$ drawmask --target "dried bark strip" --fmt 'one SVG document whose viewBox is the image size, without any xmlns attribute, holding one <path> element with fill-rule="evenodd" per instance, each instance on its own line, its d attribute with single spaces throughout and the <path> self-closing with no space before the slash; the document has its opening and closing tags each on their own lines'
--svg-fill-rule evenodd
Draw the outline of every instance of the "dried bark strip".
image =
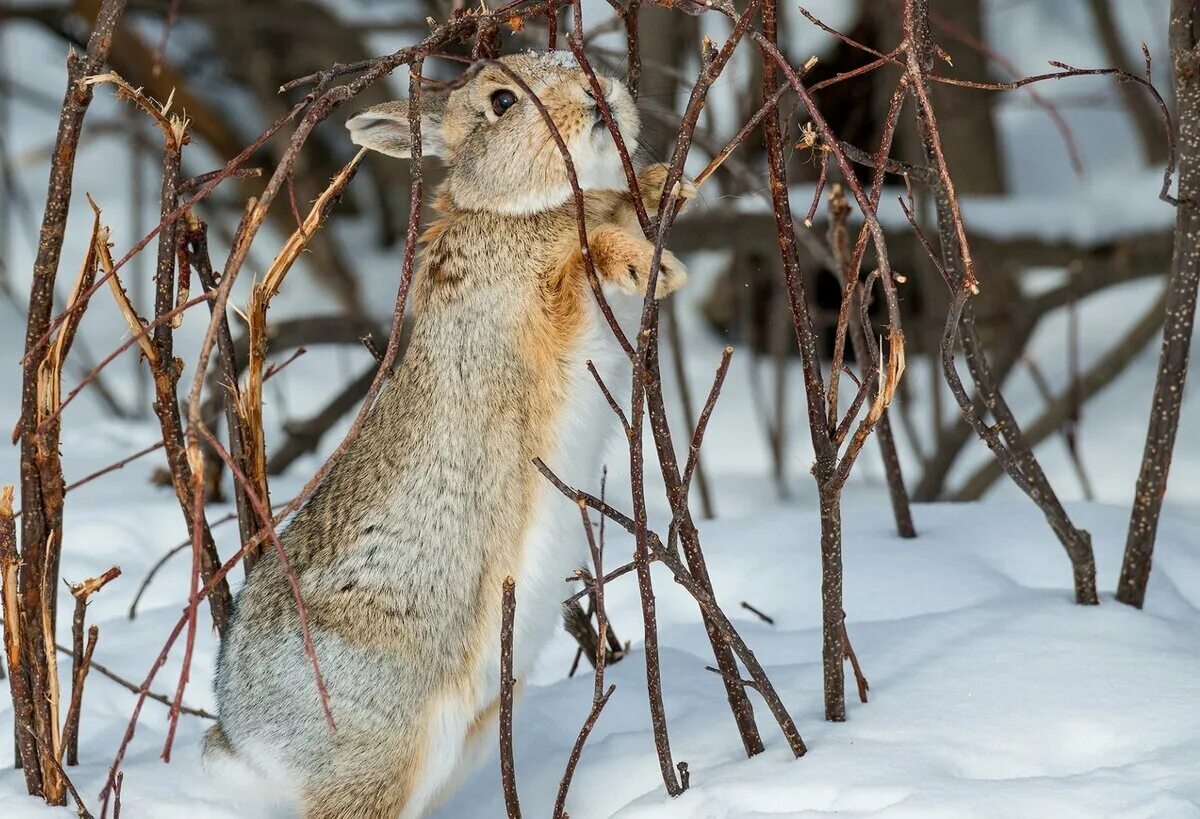
<svg viewBox="0 0 1200 819">
<path fill-rule="evenodd" d="M 853 259 L 861 259 L 861 250 L 856 247 L 853 258 L 849 246 L 846 222 L 850 211 L 843 195 L 831 193 L 829 242 L 834 256 L 840 265 L 844 288 L 836 340 L 844 348 L 844 338 L 849 335 L 856 362 L 874 361 L 875 355 L 868 328 L 850 308 L 855 302 L 865 309 L 869 294 L 859 281 L 859 268 L 854 265 Z M 892 508 L 899 536 L 903 538 L 916 538 L 909 499 L 890 422 L 889 411 L 885 409 L 879 419 L 875 430 L 884 466 Z M 835 349 L 835 358 L 830 377 L 829 395 L 830 423 L 836 423 L 837 393 L 835 377 L 842 359 L 842 352 Z M 882 188 L 883 175 L 880 162 L 876 167 L 876 183 L 872 187 L 872 202 L 878 203 L 878 193 Z M 893 97 L 893 106 L 897 114 L 906 89 L 906 82 L 898 86 L 898 95 Z M 864 397 L 874 399 L 877 391 L 873 379 L 865 379 L 872 384 Z M 859 239 L 860 247 L 865 249 L 866 232 L 862 231 Z M 840 427 L 834 437 L 840 442 L 844 435 Z M 855 409 L 847 414 L 847 421 L 858 414 Z M 891 139 L 885 137 L 880 148 L 886 148 Z"/>
<path fill-rule="evenodd" d="M 1169 35 L 1178 117 L 1179 174 L 1174 249 L 1168 282 L 1162 345 L 1149 424 L 1133 505 L 1117 595 L 1119 601 L 1140 608 L 1144 602 L 1160 515 L 1183 402 L 1200 277 L 1200 106 L 1200 52 L 1196 32 L 1197 3 L 1193 0 L 1172 0 Z"/>
<path fill-rule="evenodd" d="M 37 736 L 34 731 L 33 704 L 25 664 L 24 618 L 19 591 L 20 558 L 16 546 L 16 536 L 13 512 L 13 486 L 7 485 L 0 487 L 0 601 L 4 614 L 4 644 L 10 679 L 10 688 L 14 706 L 14 722 L 17 762 L 25 773 L 27 787 L 30 794 L 36 794 L 40 785 L 40 771 Z"/>
<path fill-rule="evenodd" d="M 284 244 L 264 276 L 252 289 L 247 309 L 249 346 L 249 363 L 245 389 L 240 392 L 237 410 L 241 427 L 245 431 L 244 460 L 249 469 L 246 474 L 263 504 L 269 504 L 266 447 L 262 415 L 262 388 L 268 350 L 267 327 L 267 313 L 272 299 L 277 294 L 293 264 L 328 218 L 348 184 L 352 181 L 367 150 L 362 148 L 335 177 L 317 199 L 309 213 Z M 215 325 L 209 325 L 219 339 L 228 335 L 224 311 L 219 315 L 214 311 Z M 251 569 L 261 554 L 261 547 L 247 552 L 247 570 Z M 226 327 L 225 334 L 220 331 L 222 326 Z"/>
</svg>

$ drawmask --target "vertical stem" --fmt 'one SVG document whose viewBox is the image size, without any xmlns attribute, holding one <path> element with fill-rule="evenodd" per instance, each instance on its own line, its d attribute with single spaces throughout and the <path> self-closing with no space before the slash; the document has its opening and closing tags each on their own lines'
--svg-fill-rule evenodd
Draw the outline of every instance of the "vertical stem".
<svg viewBox="0 0 1200 819">
<path fill-rule="evenodd" d="M 78 741 L 85 681 L 91 666 L 92 658 L 98 637 L 98 627 L 94 625 L 89 628 L 86 647 L 82 649 L 78 668 L 73 668 L 71 700 L 64 727 L 64 743 L 66 750 L 66 765 L 78 765 Z"/>
<path fill-rule="evenodd" d="M 779 115 L 774 112 L 763 122 L 774 214 L 785 275 L 785 282 L 802 359 L 810 429 L 816 460 L 813 469 L 820 497 L 822 576 L 823 648 L 826 718 L 837 722 L 845 719 L 843 656 L 841 637 L 842 602 L 840 501 L 841 486 L 835 479 L 837 452 L 826 415 L 825 392 L 811 316 L 801 280 L 786 178 Z M 773 46 L 777 41 L 776 0 L 765 0 L 762 6 L 762 36 Z M 764 54 L 763 63 L 764 98 L 770 99 L 778 84 L 776 64 Z"/>
<path fill-rule="evenodd" d="M 1195 32 L 1196 0 L 1172 0 L 1169 35 L 1178 115 L 1180 171 L 1173 258 L 1168 282 L 1162 346 L 1144 452 L 1138 478 L 1117 594 L 1118 601 L 1140 608 L 1144 602 L 1151 562 L 1184 396 L 1200 277 L 1200 166 L 1200 59 Z"/>
<path fill-rule="evenodd" d="M 647 350 L 647 398 L 651 423 L 661 472 L 689 572 L 707 593 L 712 594 L 713 590 L 700 542 L 699 533 L 687 504 L 687 487 L 681 475 L 670 430 L 667 423 L 659 370 L 657 333 L 653 333 L 653 342 Z M 737 664 L 732 651 L 722 638 L 710 615 L 702 610 L 701 614 L 717 666 L 721 672 L 731 710 L 748 757 L 761 753 L 764 748 L 754 715 L 753 706 L 743 686 L 736 682 L 738 678 Z"/>
<path fill-rule="evenodd" d="M 648 701 L 656 751 L 664 784 L 669 795 L 676 796 L 682 793 L 673 763 L 663 701 L 658 643 L 656 605 L 650 568 L 650 554 L 647 538 L 647 516 L 644 485 L 643 430 L 646 394 L 645 351 L 641 348 L 634 361 L 633 392 L 631 408 L 630 450 L 632 494 L 635 525 L 635 560 L 643 617 Z M 645 339 L 640 339 L 640 348 L 645 345 Z"/>
<path fill-rule="evenodd" d="M 67 67 L 67 83 L 51 163 L 46 200 L 32 276 L 26 332 L 20 415 L 22 534 L 20 581 L 22 611 L 29 629 L 24 629 L 21 672 L 27 685 L 12 686 L 16 713 L 32 707 L 38 757 L 49 761 L 54 746 L 50 720 L 50 705 L 47 695 L 49 659 L 55 649 L 31 628 L 45 617 L 52 635 L 55 616 L 55 594 L 44 597 L 44 591 L 57 589 L 63 492 L 63 481 L 58 457 L 58 423 L 39 431 L 38 383 L 42 367 L 50 352 L 38 342 L 49 332 L 55 287 L 71 198 L 75 161 L 83 121 L 92 98 L 92 91 L 78 82 L 84 77 L 97 72 L 106 60 L 114 32 L 124 10 L 125 0 L 105 0 L 100 6 L 84 58 L 71 53 Z M 43 765 L 40 774 L 36 765 L 24 768 L 28 788 L 53 804 L 66 804 L 66 792 L 52 765 Z M 16 702 L 23 686 L 32 702 Z"/>
<path fill-rule="evenodd" d="M 3 636 L 10 677 L 10 691 L 14 706 L 14 724 L 15 756 L 18 766 L 23 769 L 29 794 L 40 793 L 41 784 L 36 735 L 34 730 L 33 701 L 28 675 L 24 666 L 26 659 L 25 619 L 18 590 L 19 556 L 16 547 L 15 523 L 13 517 L 13 486 L 7 485 L 0 487 L 0 607 L 3 611 L 5 623 Z"/>
<path fill-rule="evenodd" d="M 852 255 L 849 245 L 847 224 L 850 208 L 839 186 L 834 186 L 830 199 L 830 219 L 829 242 L 832 254 L 839 267 L 843 285 L 843 299 L 839 315 L 837 340 L 840 344 L 848 334 L 855 357 L 863 370 L 875 358 L 867 334 L 872 329 L 865 327 L 868 290 L 859 281 L 861 258 L 866 245 L 867 231 L 861 231 L 858 246 Z M 881 452 L 894 517 L 899 537 L 912 538 L 917 535 L 912 519 L 909 498 L 893 436 L 888 409 L 884 409 L 877 422 L 875 431 Z M 837 425 L 837 392 L 834 378 L 842 358 L 840 353 L 835 356 L 829 391 L 829 424 Z M 872 202 L 877 203 L 882 186 L 882 172 L 877 168 L 871 195 Z M 907 88 L 902 82 L 893 98 L 892 111 L 897 114 Z M 881 144 L 880 154 L 885 154 L 890 145 L 893 129 L 889 128 Z M 872 387 L 868 397 L 874 400 L 878 388 Z M 894 125 L 894 118 L 889 116 L 888 125 Z M 854 310 L 856 304 L 862 309 Z"/>
<path fill-rule="evenodd" d="M 890 499 L 898 535 L 903 538 L 915 538 L 917 534 L 912 517 L 909 497 L 904 481 L 901 463 L 897 452 L 894 435 L 890 422 L 890 409 L 884 411 L 876 426 L 875 435 L 879 445 L 889 491 Z"/>
<path fill-rule="evenodd" d="M 173 486 L 188 531 L 193 533 L 201 575 L 206 583 L 214 576 L 221 563 L 202 505 L 197 508 L 192 499 L 193 468 L 188 459 L 177 392 L 177 385 L 180 373 L 175 361 L 172 322 L 162 322 L 155 327 L 153 341 L 157 354 L 157 367 L 152 364 L 155 390 L 154 410 L 160 425 Z M 176 243 L 180 222 L 169 217 L 176 211 L 179 196 L 182 137 L 167 134 L 165 141 L 160 199 L 162 226 L 158 238 L 155 280 L 155 311 L 156 319 L 171 311 L 176 302 Z M 224 633 L 232 606 L 232 598 L 227 582 L 221 579 L 208 599 L 213 623 L 219 633 Z"/>
<path fill-rule="evenodd" d="M 515 681 L 513 677 L 513 634 L 516 603 L 514 579 L 510 576 L 503 581 L 500 671 L 499 736 L 501 776 L 508 819 L 520 819 L 521 815 L 516 784 L 513 750 L 513 705 Z"/>
<path fill-rule="evenodd" d="M 222 309 L 217 330 L 217 349 L 221 381 L 218 388 L 225 391 L 220 400 L 224 409 L 230 455 L 243 471 L 248 474 L 245 458 L 244 433 L 242 419 L 238 412 L 239 395 L 237 358 L 227 318 Z M 181 239 L 187 248 L 188 262 L 195 271 L 205 291 L 215 291 L 220 284 L 212 267 L 207 238 L 207 224 L 189 212 L 185 215 L 186 235 Z M 250 542 L 258 528 L 244 487 L 234 480 L 234 492 L 241 543 Z M 251 555 L 258 555 L 257 549 L 248 552 L 245 560 L 247 571 L 253 566 Z M 214 457 L 214 463 L 206 465 L 218 470 L 222 462 Z M 210 312 L 215 314 L 218 308 L 215 302 L 210 302 Z"/>
<path fill-rule="evenodd" d="M 841 499 L 841 486 L 835 481 L 829 481 L 819 489 L 821 528 L 821 582 L 825 719 L 835 722 L 845 721 L 846 715 L 844 687 L 844 663 L 845 657 L 843 595 L 843 578 L 840 503 Z"/>
</svg>

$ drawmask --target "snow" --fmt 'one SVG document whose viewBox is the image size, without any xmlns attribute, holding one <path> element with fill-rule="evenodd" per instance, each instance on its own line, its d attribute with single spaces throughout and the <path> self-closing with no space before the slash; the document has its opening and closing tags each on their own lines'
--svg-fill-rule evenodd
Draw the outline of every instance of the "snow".
<svg viewBox="0 0 1200 819">
<path fill-rule="evenodd" d="M 811 750 L 795 761 L 756 696 L 766 753 L 745 761 L 717 678 L 703 669 L 711 660 L 693 602 L 662 572 L 656 571 L 665 699 L 675 757 L 690 764 L 692 789 L 674 801 L 662 790 L 647 722 L 636 587 L 631 578 L 610 584 L 607 595 L 613 627 L 636 648 L 607 674 L 617 688 L 585 750 L 567 808 L 574 817 L 929 816 L 1200 816 L 1200 711 L 1193 696 L 1200 669 L 1200 520 L 1176 514 L 1162 527 L 1147 611 L 1137 612 L 1106 598 L 1098 609 L 1073 605 L 1067 561 L 1035 509 L 1025 504 L 919 506 L 914 510 L 920 538 L 905 542 L 894 535 L 886 505 L 848 500 L 846 518 L 846 604 L 849 632 L 871 684 L 871 703 L 859 705 L 850 682 L 848 722 L 830 725 L 822 720 L 817 519 L 811 510 L 769 503 L 751 516 L 722 518 L 701 529 L 719 597 L 772 679 Z M 186 560 L 170 565 L 137 620 L 129 622 L 125 611 L 133 583 L 162 546 L 146 532 L 175 529 L 173 502 L 161 496 L 140 504 L 139 524 L 103 503 L 69 515 L 68 541 L 96 543 L 98 552 L 68 551 L 63 575 L 79 578 L 121 561 L 127 578 L 97 597 L 88 618 L 102 629 L 97 660 L 137 678 L 150 666 L 166 620 L 179 610 L 169 591 L 184 587 Z M 589 707 L 593 684 L 588 673 L 565 679 L 574 643 L 561 634 L 516 708 L 516 765 L 524 812 L 532 816 L 548 815 L 571 744 Z M 165 708 L 151 701 L 125 767 L 125 815 L 202 817 L 252 816 L 238 811 L 236 798 L 203 778 L 195 747 L 205 722 L 185 716 L 170 766 L 157 760 L 165 728 Z M 88 683 L 80 766 L 71 775 L 86 797 L 96 794 L 134 697 L 95 674 Z M 1119 566 L 1127 510 L 1107 505 L 1074 505 L 1071 511 L 1095 534 L 1101 583 L 1109 593 Z M 437 817 L 503 815 L 497 760 L 493 755 Z M 19 771 L 0 772 L 0 815 L 22 819 L 47 815 L 47 809 L 24 794 Z M 208 680 L 216 644 L 206 633 L 197 647 L 196 679 Z M 204 684 L 189 689 L 189 704 L 213 708 Z M 609 561 L 629 552 L 629 538 L 609 538 Z M 771 627 L 738 606 L 743 599 L 776 618 Z M 161 673 L 158 689 L 164 691 L 178 669 L 176 657 Z M 3 710 L 0 730 L 7 730 L 11 712 Z"/>
</svg>

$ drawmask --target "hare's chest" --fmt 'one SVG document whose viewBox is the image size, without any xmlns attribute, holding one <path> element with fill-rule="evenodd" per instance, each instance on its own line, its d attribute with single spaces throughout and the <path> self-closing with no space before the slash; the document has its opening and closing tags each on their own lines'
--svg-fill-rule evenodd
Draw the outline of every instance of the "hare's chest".
<svg viewBox="0 0 1200 819">
<path fill-rule="evenodd" d="M 589 296 L 587 319 L 581 333 L 567 353 L 564 363 L 566 386 L 551 438 L 554 444 L 543 458 L 552 471 L 570 486 L 599 495 L 605 469 L 618 476 L 627 471 L 628 458 L 611 444 L 620 437 L 620 423 L 588 368 L 589 362 L 627 414 L 632 368 L 602 315 Z M 561 618 L 561 603 L 575 588 L 565 580 L 582 566 L 591 566 L 579 509 L 539 475 L 533 521 L 525 541 L 518 576 L 518 638 L 524 631 L 530 651 L 526 658 L 530 666 L 538 650 L 551 638 Z M 620 298 L 610 297 L 614 311 L 627 324 L 636 318 L 636 303 L 622 294 Z M 523 614 L 519 605 L 524 597 L 528 601 Z M 517 660 L 523 657 L 517 646 Z"/>
</svg>

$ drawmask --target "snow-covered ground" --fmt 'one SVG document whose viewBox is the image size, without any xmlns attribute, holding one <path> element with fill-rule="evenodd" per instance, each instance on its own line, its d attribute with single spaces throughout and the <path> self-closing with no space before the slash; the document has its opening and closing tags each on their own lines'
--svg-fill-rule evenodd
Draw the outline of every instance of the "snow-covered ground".
<svg viewBox="0 0 1200 819">
<path fill-rule="evenodd" d="M 614 629 L 636 648 L 607 675 L 617 687 L 585 750 L 567 808 L 574 817 L 878 816 L 883 817 L 1200 817 L 1200 711 L 1195 696 L 1200 664 L 1200 519 L 1176 513 L 1163 526 L 1147 609 L 1140 613 L 1106 598 L 1098 609 L 1073 605 L 1066 560 L 1036 510 L 1022 502 L 916 507 L 917 541 L 895 538 L 885 504 L 850 500 L 846 518 L 846 601 L 850 634 L 871 685 L 870 704 L 859 704 L 850 683 L 848 722 L 836 726 L 822 721 L 816 516 L 805 508 L 767 504 L 752 515 L 722 518 L 702 530 L 719 597 L 770 675 L 811 750 L 794 761 L 764 707 L 757 712 L 768 750 L 752 761 L 745 760 L 717 678 L 703 668 L 712 662 L 694 604 L 664 573 L 656 573 L 666 706 L 674 754 L 691 768 L 692 790 L 672 801 L 662 789 L 647 721 L 637 596 L 632 580 L 611 583 L 607 596 Z M 102 630 L 96 659 L 133 677 L 149 667 L 186 584 L 185 560 L 167 568 L 136 621 L 127 621 L 128 593 L 163 544 L 152 532 L 177 530 L 172 501 L 139 491 L 138 514 L 103 501 L 71 514 L 68 542 L 95 546 L 68 552 L 63 574 L 76 579 L 120 562 L 127 577 L 99 595 L 88 615 Z M 548 816 L 571 745 L 591 703 L 592 681 L 587 671 L 566 680 L 574 643 L 560 634 L 516 708 L 516 768 L 525 815 Z M 185 716 L 170 766 L 158 760 L 166 724 L 166 708 L 150 701 L 125 769 L 124 804 L 127 817 L 250 817 L 199 768 L 197 741 L 207 722 Z M 88 800 L 95 800 L 134 697 L 96 674 L 89 679 L 79 767 L 71 775 Z M 1073 505 L 1072 511 L 1095 535 L 1101 582 L 1110 592 L 1119 564 L 1127 511 L 1107 505 Z M 504 815 L 495 752 L 458 795 L 435 815 L 444 818 Z M 0 816 L 45 817 L 48 809 L 24 795 L 20 772 L 0 772 Z M 206 634 L 199 643 L 189 704 L 213 708 L 207 684 L 216 642 Z M 178 654 L 162 670 L 158 690 L 166 690 L 178 671 Z M 743 599 L 775 618 L 769 626 L 739 606 Z M 610 558 L 628 552 L 628 538 L 611 538 Z M 8 709 L 0 710 L 0 731 L 10 725 Z"/>
<path fill-rule="evenodd" d="M 720 517 L 701 526 L 719 599 L 767 669 L 810 749 L 805 759 L 793 760 L 764 707 L 757 710 L 767 752 L 746 761 L 717 680 L 695 606 L 667 575 L 656 571 L 666 706 L 675 758 L 689 763 L 692 788 L 674 801 L 664 794 L 648 726 L 638 603 L 632 577 L 609 585 L 608 606 L 613 627 L 634 650 L 607 675 L 617 688 L 584 753 L 567 806 L 573 817 L 879 816 L 884 817 L 1200 817 L 1200 438 L 1200 380 L 1191 380 L 1145 612 L 1112 601 L 1156 362 L 1153 345 L 1085 408 L 1079 442 L 1099 503 L 1071 503 L 1071 513 L 1094 534 L 1103 604 L 1089 610 L 1072 605 L 1068 561 L 1035 508 L 1006 482 L 997 483 L 982 504 L 917 506 L 917 540 L 894 537 L 877 454 L 869 444 L 852 477 L 845 500 L 846 606 L 850 635 L 871 684 L 871 703 L 859 704 L 849 683 L 847 723 L 824 723 L 821 697 L 818 532 L 798 372 L 791 371 L 790 499 L 782 502 L 767 478 L 769 456 L 749 394 L 750 356 L 738 350 L 704 450 Z M 1090 173 L 1081 181 L 1070 174 L 1060 140 L 1042 112 L 1011 96 L 999 109 L 1015 195 L 1004 201 L 966 202 L 967 219 L 995 236 L 1032 235 L 1089 240 L 1169 224 L 1170 211 L 1155 201 L 1158 174 L 1130 159 L 1132 134 L 1117 108 L 1068 109 Z M 145 570 L 184 535 L 175 499 L 148 484 L 154 456 L 68 496 L 62 577 L 74 582 L 119 564 L 125 575 L 94 598 L 88 619 L 102 630 L 95 660 L 134 681 L 145 676 L 189 589 L 185 557 L 166 564 L 131 622 L 128 605 Z M 571 745 L 591 703 L 591 675 L 566 676 L 575 646 L 564 634 L 548 649 L 516 710 L 516 767 L 525 816 L 548 816 Z M 167 709 L 148 701 L 125 767 L 124 814 L 133 819 L 253 816 L 200 770 L 197 743 L 208 722 L 184 716 L 170 766 L 160 761 Z M 1086 4 L 1078 0 L 996 0 L 990 4 L 995 47 L 1028 71 L 1044 71 L 1047 58 L 1088 66 L 1104 64 L 1086 31 Z M 139 236 L 128 215 L 126 154 L 114 140 L 85 139 L 63 263 L 63 279 L 71 277 L 86 239 L 84 191 L 97 192 L 120 251 Z M 87 393 L 66 412 L 62 454 L 70 482 L 157 439 L 153 422 L 108 420 Z M 269 441 L 283 419 L 307 416 L 365 364 L 365 352 L 313 350 L 270 383 L 267 410 Z M 88 681 L 76 783 L 91 808 L 133 708 L 134 696 L 96 673 Z M 1157 295 L 1160 279 L 1146 279 L 1101 293 L 1080 306 L 1082 367 L 1094 362 Z M 692 390 L 705 390 L 724 341 L 706 334 L 695 309 L 711 282 L 715 256 L 688 258 L 695 280 L 680 297 Z M 30 27 L 12 26 L 0 47 L 0 57 L 53 98 L 62 92 L 62 46 Z M 441 818 L 504 815 L 495 754 L 437 814 Z M 0 302 L 0 409 L 6 426 L 15 418 L 23 326 L 7 303 Z M 1162 41 L 1163 0 L 1123 0 L 1115 6 L 1132 50 L 1145 38 L 1165 76 Z M 0 818 L 60 816 L 27 796 L 8 741 L 0 742 Z M 1066 383 L 1066 318 L 1052 315 L 1036 333 L 1029 352 L 1059 389 Z M 53 117 L 14 101 L 10 149 L 28 158 L 52 139 Z M 106 353 L 126 332 L 108 300 L 98 298 L 81 330 L 91 349 Z M 330 309 L 299 267 L 276 301 L 276 318 Z M 1037 449 L 1054 484 L 1067 499 L 1082 496 L 1061 441 L 1051 437 Z M 216 642 L 202 633 L 186 704 L 213 710 L 210 682 Z M 378 258 L 363 285 L 370 304 L 391 304 L 396 259 Z M 1027 374 L 1017 370 L 1007 392 L 1022 421 L 1037 417 L 1043 404 Z M 20 289 L 33 251 L 19 209 L 6 260 Z M 289 498 L 320 461 L 312 455 L 272 485 L 276 498 Z M 622 455 L 614 450 L 609 494 L 616 506 L 627 506 L 628 480 Z M 110 385 L 126 400 L 135 395 L 132 359 L 114 364 Z M 949 476 L 956 486 L 990 456 L 973 443 Z M 1044 95 L 1109 93 L 1110 84 L 1047 85 Z M 180 329 L 180 353 L 188 362 L 204 322 L 191 319 Z M 832 24 L 845 23 L 845 0 L 808 4 Z M 181 662 L 177 651 L 160 672 L 155 691 L 172 691 Z M 45 165 L 30 161 L 20 171 L 27 191 L 44 186 Z M 796 19 L 797 54 L 817 49 L 823 40 Z M 630 553 L 629 540 L 610 527 L 608 564 Z M 16 453 L 0 448 L 0 483 L 16 480 Z M 928 392 L 924 361 L 911 361 L 914 401 Z M 112 120 L 118 108 L 101 93 L 88 121 Z M 198 145 L 190 149 L 191 171 L 210 170 L 217 162 Z M 665 531 L 666 507 L 652 491 L 652 524 Z M 231 553 L 237 534 L 228 525 L 216 530 L 223 554 Z M 0 696 L 0 738 L 11 732 L 11 704 Z M 253 252 L 267 256 L 280 239 L 267 230 Z M 776 619 L 770 626 L 739 606 L 744 600 Z M 339 225 L 348 240 L 367 225 Z M 916 466 L 901 439 L 910 476 Z"/>
</svg>

